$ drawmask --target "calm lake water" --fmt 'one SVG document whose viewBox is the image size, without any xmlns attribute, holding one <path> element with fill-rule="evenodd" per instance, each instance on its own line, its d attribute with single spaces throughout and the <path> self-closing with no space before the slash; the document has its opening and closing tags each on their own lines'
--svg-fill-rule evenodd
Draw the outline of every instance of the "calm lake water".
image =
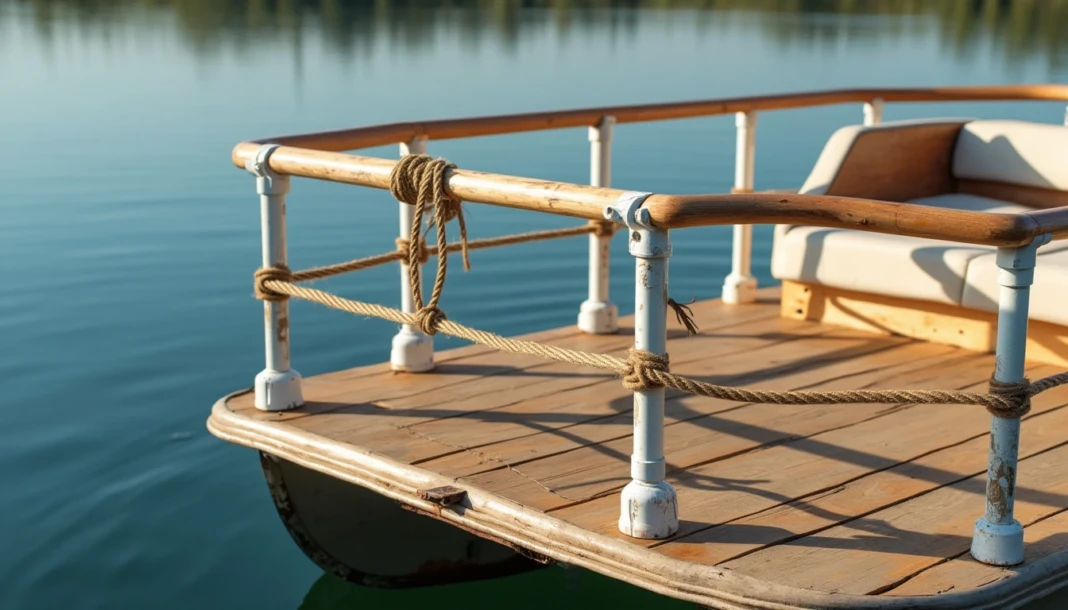
<svg viewBox="0 0 1068 610">
<path fill-rule="evenodd" d="M 0 0 L 0 261 L 5 287 L 0 293 L 2 439 L 0 443 L 0 608 L 403 608 L 424 605 L 428 592 L 358 589 L 325 577 L 296 549 L 273 511 L 254 452 L 214 439 L 203 427 L 214 399 L 250 384 L 263 362 L 260 305 L 251 297 L 251 274 L 259 262 L 258 207 L 252 178 L 229 163 L 229 149 L 241 139 L 391 121 L 838 87 L 1063 82 L 1068 78 L 1068 2 L 535 2 L 504 2 L 24 1 Z M 451 274 L 444 304 L 453 318 L 508 335 L 570 324 L 585 293 L 585 241 L 575 239 L 472 254 L 473 272 Z M 621 126 L 614 142 L 614 187 L 663 192 L 724 192 L 733 180 L 733 117 Z M 396 204 L 383 192 L 296 180 L 290 200 L 290 262 L 298 268 L 389 250 L 396 230 Z M 583 183 L 589 177 L 585 129 L 433 143 L 430 150 L 467 168 Z M 574 578 L 557 567 L 499 582 L 455 586 L 466 608 L 591 607 L 597 600 L 620 607 L 680 608 L 680 604 L 587 573 Z M 293 307 L 293 364 L 306 375 L 386 360 L 394 327 L 297 302 Z M 762 115 L 758 132 L 757 188 L 797 187 L 834 127 L 860 120 L 858 104 Z M 675 298 L 715 298 L 729 266 L 729 228 L 678 232 L 671 274 Z M 886 119 L 931 115 L 1063 120 L 1063 104 L 889 105 Z M 571 220 L 468 205 L 468 223 L 474 237 L 561 226 Z M 395 268 L 381 268 L 325 284 L 343 294 L 394 305 L 399 301 Z M 613 258 L 613 298 L 625 313 L 632 309 L 632 263 L 618 243 Z M 755 262 L 762 284 L 768 285 L 769 227 L 759 227 Z M 395 156 L 393 146 L 370 154 Z"/>
</svg>

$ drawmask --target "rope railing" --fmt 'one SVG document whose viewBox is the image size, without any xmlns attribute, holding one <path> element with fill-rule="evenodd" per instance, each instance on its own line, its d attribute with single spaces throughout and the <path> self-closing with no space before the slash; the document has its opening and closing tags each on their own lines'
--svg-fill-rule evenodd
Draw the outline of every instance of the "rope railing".
<svg viewBox="0 0 1068 610">
<path fill-rule="evenodd" d="M 610 189 L 610 144 L 615 123 L 657 119 L 645 109 L 603 109 L 572 116 L 573 126 L 588 125 L 591 147 L 590 186 L 461 170 L 444 160 L 426 157 L 426 139 L 478 134 L 420 124 L 397 130 L 370 129 L 385 141 L 400 142 L 401 162 L 332 152 L 368 144 L 355 132 L 284 140 L 272 144 L 244 143 L 234 149 L 234 160 L 256 176 L 263 224 L 263 267 L 255 273 L 255 294 L 264 301 L 266 368 L 256 376 L 255 407 L 278 412 L 304 405 L 300 374 L 290 366 L 288 300 L 295 297 L 360 316 L 375 317 L 402 325 L 391 344 L 390 364 L 392 371 L 425 372 L 434 369 L 433 335 L 439 332 L 501 351 L 612 371 L 634 395 L 631 480 L 621 492 L 620 532 L 635 538 L 661 539 L 678 531 L 678 501 L 667 478 L 667 459 L 664 453 L 665 388 L 731 402 L 786 405 L 849 404 L 947 404 L 983 406 L 992 414 L 985 514 L 976 523 L 971 555 L 981 562 L 1004 566 L 1023 562 L 1023 528 L 1012 516 L 1021 421 L 1037 394 L 1068 383 L 1068 371 L 1031 382 L 1024 376 L 1029 294 L 1038 246 L 1068 234 L 1068 207 L 1014 214 L 961 211 L 846 197 L 753 191 L 756 106 L 743 99 L 741 105 L 692 106 L 685 113 L 736 113 L 737 138 L 735 180 L 731 195 L 660 195 Z M 986 392 L 933 389 L 846 390 L 770 390 L 714 384 L 670 371 L 665 320 L 673 312 L 690 336 L 699 333 L 688 305 L 668 297 L 669 229 L 734 223 L 731 272 L 723 282 L 722 303 L 735 304 L 755 301 L 757 282 L 751 271 L 752 225 L 778 221 L 998 246 L 1000 296 L 995 367 Z M 618 309 L 609 298 L 609 239 L 619 222 L 627 226 L 629 250 L 636 263 L 634 345 L 625 358 L 506 337 L 451 321 L 439 306 L 447 274 L 448 255 L 459 251 L 467 270 L 470 250 L 589 234 L 589 294 L 579 309 L 577 327 L 588 334 L 617 333 Z M 288 269 L 285 242 L 285 200 L 292 175 L 389 190 L 400 203 L 401 228 L 395 251 L 295 272 Z M 537 211 L 588 220 L 584 226 L 469 240 L 461 201 Z M 401 303 L 398 309 L 342 297 L 299 284 L 395 262 L 401 262 Z M 914 99 L 906 95 L 865 95 L 865 125 L 878 124 L 883 101 Z M 437 256 L 433 287 L 424 303 L 421 265 Z M 915 95 L 973 96 L 977 99 L 1002 95 L 1004 91 L 930 91 Z M 520 130 L 568 126 L 547 114 L 543 122 L 523 123 Z M 457 219 L 460 241 L 447 243 L 446 224 Z M 759 108 L 796 107 L 800 101 L 790 97 Z M 817 105 L 833 101 L 821 93 L 804 104 Z M 504 132 L 518 129 L 506 120 L 492 128 Z M 436 245 L 427 245 L 423 230 L 436 232 Z M 1066 88 L 1036 93 L 1063 97 Z"/>
<path fill-rule="evenodd" d="M 714 384 L 669 372 L 669 357 L 633 348 L 626 359 L 605 354 L 582 351 L 505 337 L 450 321 L 438 305 L 445 285 L 448 252 L 460 250 L 468 267 L 467 250 L 586 234 L 605 231 L 597 224 L 468 241 L 460 201 L 447 196 L 442 185 L 445 171 L 453 166 L 442 159 L 433 159 L 425 155 L 409 155 L 391 174 L 391 192 L 400 200 L 415 206 L 411 240 L 398 240 L 398 250 L 343 263 L 293 272 L 283 265 L 262 268 L 255 273 L 255 294 L 260 300 L 279 301 L 295 297 L 346 312 L 414 326 L 431 336 L 440 332 L 509 353 L 536 356 L 571 364 L 611 370 L 618 374 L 627 390 L 636 391 L 667 387 L 691 394 L 739 402 L 791 405 L 840 404 L 967 404 L 983 406 L 992 414 L 1004 418 L 1019 418 L 1030 411 L 1030 399 L 1036 394 L 1068 383 L 1068 372 L 1050 376 L 1033 383 L 1026 379 L 1010 384 L 992 379 L 987 393 L 950 390 L 889 389 L 885 390 L 799 391 L 762 390 Z M 343 298 L 327 292 L 295 285 L 300 282 L 315 280 L 396 261 L 407 261 L 417 312 L 409 313 L 381 305 Z M 421 264 L 431 252 L 438 255 L 434 286 L 429 300 L 424 303 L 422 296 Z M 426 202 L 432 203 L 433 222 L 437 231 L 437 246 L 427 247 L 421 238 Z M 455 217 L 461 225 L 461 244 L 448 244 L 445 225 Z M 686 314 L 687 308 L 672 301 L 672 309 L 692 335 L 697 330 Z"/>
<path fill-rule="evenodd" d="M 317 280 L 374 267 L 400 260 L 408 262 L 409 256 L 409 240 L 396 239 L 397 250 L 335 264 L 311 268 L 292 273 L 289 280 L 296 283 Z M 598 223 L 582 226 L 545 230 L 495 237 L 470 240 L 467 244 L 468 251 L 546 240 L 558 239 L 590 234 L 603 234 L 604 230 Z M 439 246 L 428 246 L 423 242 L 418 254 L 420 262 L 425 263 L 430 257 L 439 255 Z M 461 250 L 462 244 L 447 244 L 447 252 L 456 252 Z M 264 298 L 257 292 L 257 298 Z"/>
<path fill-rule="evenodd" d="M 667 387 L 691 394 L 738 402 L 790 405 L 854 404 L 966 404 L 982 406 L 999 417 L 1018 418 L 1030 411 L 1030 397 L 1068 382 L 1068 372 L 1052 375 L 1034 382 L 1024 381 L 1017 384 L 1002 384 L 993 380 L 988 393 L 951 390 L 914 390 L 910 389 L 819 391 L 785 391 L 742 388 L 713 384 L 668 371 L 668 357 L 632 349 L 626 359 L 606 354 L 589 352 L 505 337 L 442 318 L 423 331 L 439 332 L 509 353 L 541 357 L 560 362 L 609 370 L 619 374 L 626 389 L 633 390 Z M 256 292 L 259 298 L 272 299 L 294 297 L 353 314 L 378 318 L 395 323 L 423 326 L 426 315 L 406 313 L 391 307 L 344 298 L 324 291 L 295 285 L 293 279 L 297 274 L 274 268 L 265 268 L 257 272 Z"/>
</svg>

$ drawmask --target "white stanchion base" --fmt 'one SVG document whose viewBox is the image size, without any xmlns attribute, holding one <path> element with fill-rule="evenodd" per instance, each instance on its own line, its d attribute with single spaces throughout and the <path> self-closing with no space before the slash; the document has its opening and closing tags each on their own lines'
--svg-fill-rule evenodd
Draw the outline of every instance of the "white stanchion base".
<svg viewBox="0 0 1068 610">
<path fill-rule="evenodd" d="M 618 309 L 613 303 L 605 301 L 591 301 L 587 300 L 581 304 L 577 322 L 578 328 L 584 332 L 594 334 L 615 334 L 618 330 Z"/>
<path fill-rule="evenodd" d="M 301 376 L 297 371 L 291 369 L 287 371 L 265 370 L 256 375 L 254 388 L 255 394 L 254 404 L 256 408 L 265 411 L 284 411 L 301 406 L 303 402 Z"/>
<path fill-rule="evenodd" d="M 676 492 L 666 481 L 653 484 L 632 480 L 623 490 L 621 496 L 621 512 L 618 527 L 621 532 L 631 537 L 643 539 L 661 539 L 673 535 L 679 528 Z"/>
<path fill-rule="evenodd" d="M 1016 565 L 1022 562 L 1024 558 L 1024 531 L 1021 523 L 1015 520 L 1008 524 L 996 524 L 988 522 L 985 517 L 976 521 L 971 548 L 971 554 L 978 562 L 999 566 L 1009 566 Z"/>
<path fill-rule="evenodd" d="M 420 331 L 411 331 L 403 329 L 392 339 L 391 359 L 391 370 L 417 373 L 429 371 L 434 368 L 434 355 L 433 338 Z"/>
<path fill-rule="evenodd" d="M 722 292 L 722 302 L 730 304 L 742 304 L 755 302 L 758 285 L 756 279 L 752 277 L 745 277 L 737 278 L 732 276 L 728 276 L 725 281 Z"/>
</svg>

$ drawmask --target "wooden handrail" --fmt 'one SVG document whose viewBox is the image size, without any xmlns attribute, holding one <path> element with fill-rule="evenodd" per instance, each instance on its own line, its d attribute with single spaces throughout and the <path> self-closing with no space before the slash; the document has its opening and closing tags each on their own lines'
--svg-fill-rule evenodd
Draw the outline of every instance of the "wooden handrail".
<svg viewBox="0 0 1068 610">
<path fill-rule="evenodd" d="M 645 206 L 655 225 L 671 228 L 732 224 L 798 224 L 940 239 L 958 242 L 998 246 L 1017 246 L 1026 244 L 1041 233 L 1068 233 L 1068 208 L 1060 208 L 1064 213 L 1059 216 L 1051 215 L 1041 224 L 1030 214 L 992 213 L 950 209 L 932 206 L 835 196 L 774 193 L 753 193 L 730 195 L 699 195 L 681 196 L 661 195 L 649 198 Z"/>
<path fill-rule="evenodd" d="M 1057 237 L 1068 237 L 1068 208 L 1056 208 L 1017 214 L 977 212 L 929 206 L 825 195 L 804 195 L 784 192 L 711 195 L 651 195 L 645 203 L 654 225 L 669 229 L 713 225 L 790 223 L 943 239 L 959 242 L 999 246 L 1017 246 L 1027 244 L 1037 235 L 1050 233 Z M 544 212 L 593 220 L 603 219 L 603 208 L 617 200 L 624 190 L 589 186 L 458 169 L 448 172 L 447 187 L 450 194 L 465 201 Z M 271 169 L 285 174 L 384 189 L 388 189 L 390 172 L 397 161 L 344 153 L 318 151 L 282 146 L 270 156 Z"/>
<path fill-rule="evenodd" d="M 234 151 L 233 162 L 240 167 L 259 143 L 271 143 L 327 151 L 355 150 L 407 141 L 420 135 L 437 140 L 589 126 L 595 125 L 605 116 L 613 116 L 618 123 L 646 122 L 719 115 L 758 110 L 777 110 L 868 101 L 879 97 L 887 102 L 976 101 L 1006 100 L 1025 101 L 1068 101 L 1068 85 L 1007 85 L 931 88 L 847 89 L 667 103 L 630 105 L 504 115 L 387 124 L 333 131 L 265 138 L 239 145 Z"/>
<path fill-rule="evenodd" d="M 270 167 L 279 173 L 385 189 L 389 187 L 389 174 L 397 161 L 337 152 L 406 141 L 418 136 L 441 139 L 596 125 L 605 116 L 614 116 L 617 122 L 640 122 L 725 114 L 743 111 L 784 109 L 881 99 L 895 101 L 1068 100 L 1068 85 L 1019 85 L 1011 86 L 904 89 L 855 89 L 662 104 L 640 105 L 395 124 L 243 142 L 234 148 L 232 158 L 236 166 L 243 167 L 266 142 L 283 144 L 269 157 Z M 653 195 L 645 201 L 653 222 L 664 229 L 712 225 L 792 223 L 943 239 L 959 242 L 999 246 L 1027 245 L 1036 235 L 1051 233 L 1055 238 L 1068 237 L 1068 207 L 1015 214 L 976 212 L 854 198 L 780 193 L 747 193 L 726 195 Z M 604 207 L 616 201 L 623 190 L 595 187 L 457 169 L 448 173 L 447 190 L 461 200 L 596 220 L 601 219 Z"/>
</svg>

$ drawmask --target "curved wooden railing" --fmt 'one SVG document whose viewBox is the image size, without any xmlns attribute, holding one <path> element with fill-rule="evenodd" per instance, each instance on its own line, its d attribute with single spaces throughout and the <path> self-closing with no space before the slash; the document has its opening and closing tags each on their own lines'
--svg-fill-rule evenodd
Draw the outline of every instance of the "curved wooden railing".
<svg viewBox="0 0 1068 610">
<path fill-rule="evenodd" d="M 284 410 L 302 404 L 300 375 L 290 368 L 288 297 L 302 298 L 362 316 L 374 316 L 404 325 L 393 341 L 393 369 L 418 372 L 433 369 L 433 335 L 437 330 L 503 350 L 618 371 L 634 394 L 635 428 L 631 484 L 621 492 L 632 521 L 620 528 L 635 538 L 661 538 L 677 529 L 676 498 L 664 478 L 663 432 L 664 386 L 735 401 L 795 404 L 890 401 L 907 402 L 967 401 L 987 405 L 993 414 L 990 472 L 1016 471 L 1020 416 L 1026 412 L 1031 394 L 1068 382 L 1068 373 L 1031 384 L 1024 376 L 1029 294 L 1038 247 L 1052 237 L 1068 237 L 1068 206 L 1011 214 L 975 212 L 847 197 L 782 193 L 752 193 L 756 112 L 864 101 L 866 124 L 877 124 L 885 101 L 1068 100 L 1068 85 L 909 89 L 860 89 L 395 124 L 244 142 L 233 150 L 233 163 L 255 173 L 262 206 L 263 266 L 257 274 L 257 295 L 265 304 L 266 368 L 256 378 L 255 405 L 263 410 Z M 728 388 L 673 375 L 667 370 L 666 319 L 668 306 L 681 307 L 667 298 L 668 228 L 735 224 L 732 271 L 724 285 L 724 301 L 739 303 L 754 299 L 756 283 L 749 273 L 751 225 L 777 223 L 816 225 L 998 246 L 1000 294 L 996 365 L 989 395 L 913 391 L 864 393 L 774 392 Z M 616 310 L 608 299 L 608 242 L 615 223 L 627 226 L 631 252 L 636 258 L 635 347 L 629 360 L 504 338 L 448 320 L 437 306 L 446 271 L 445 223 L 462 212 L 455 199 L 575 217 L 593 221 L 590 226 L 485 240 L 480 247 L 585 234 L 590 234 L 590 298 L 580 307 L 579 328 L 594 333 L 616 332 Z M 677 195 L 630 193 L 609 187 L 610 141 L 614 124 L 737 113 L 738 137 L 733 195 Z M 415 206 L 401 203 L 399 251 L 295 273 L 287 267 L 284 213 L 290 175 L 392 190 Z M 393 175 L 398 161 L 339 152 L 400 142 L 402 156 L 425 153 L 426 140 L 590 126 L 591 186 L 447 168 L 443 162 L 413 156 Z M 985 514 L 976 527 L 971 554 L 981 561 L 1008 566 L 1023 560 L 1023 529 L 1012 517 L 1013 490 L 991 475 Z M 402 263 L 401 309 L 351 300 L 294 284 L 395 261 Z M 438 273 L 431 299 L 424 305 L 419 291 L 421 260 L 428 254 L 420 236 L 424 204 L 432 201 L 438 230 Z M 434 167 L 432 181 L 412 167 Z"/>
<path fill-rule="evenodd" d="M 1017 100 L 1022 101 L 1068 101 L 1068 85 L 1013 85 L 1005 86 L 890 89 L 852 89 L 659 104 L 634 105 L 378 125 L 345 130 L 267 138 L 242 143 L 233 148 L 232 161 L 243 168 L 265 142 L 281 145 L 270 157 L 270 168 L 278 173 L 387 189 L 390 171 L 397 161 L 338 152 L 426 138 L 435 140 L 598 125 L 608 115 L 621 124 L 850 103 Z M 1057 208 L 1021 214 L 986 213 L 934 208 L 925 206 L 830 196 L 742 193 L 727 195 L 654 195 L 645 203 L 656 226 L 666 228 L 732 224 L 799 223 L 837 228 L 848 228 L 997 246 L 1024 245 L 1040 234 L 1051 234 L 1056 238 L 1068 236 L 1068 209 Z M 453 195 L 466 201 L 600 220 L 605 206 L 617 200 L 622 190 L 455 169 L 446 184 Z"/>
</svg>

